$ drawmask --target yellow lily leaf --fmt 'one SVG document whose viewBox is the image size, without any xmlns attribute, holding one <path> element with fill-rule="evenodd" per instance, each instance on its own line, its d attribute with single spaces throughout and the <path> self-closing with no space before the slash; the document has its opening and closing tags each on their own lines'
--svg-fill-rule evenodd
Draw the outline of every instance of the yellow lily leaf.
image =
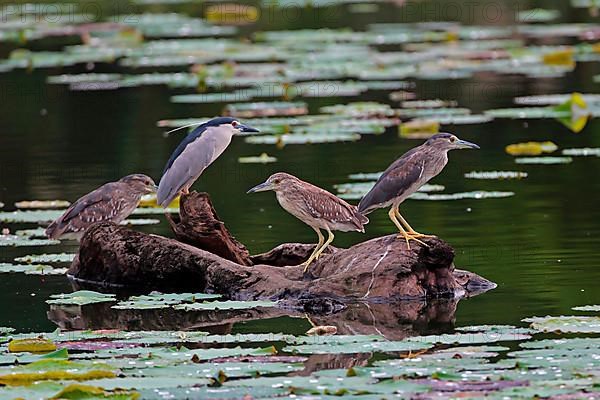
<svg viewBox="0 0 600 400">
<path fill-rule="evenodd" d="M 4 368 L 0 369 L 0 384 L 12 386 L 18 386 L 27 385 L 35 381 L 52 380 L 78 380 L 78 381 L 95 379 L 112 378 L 117 377 L 111 366 L 104 364 L 90 364 L 65 360 L 48 359 L 34 362 L 26 365 L 9 368 Z"/>
<path fill-rule="evenodd" d="M 530 142 L 513 144 L 506 146 L 505 151 L 509 154 L 514 156 L 525 155 L 540 155 L 544 153 L 551 153 L 557 150 L 558 146 L 554 143 L 550 141 L 544 142 Z"/>
<path fill-rule="evenodd" d="M 431 120 L 422 120 L 416 119 L 411 121 L 401 124 L 399 128 L 400 130 L 400 136 L 404 138 L 412 138 L 416 139 L 421 138 L 427 138 L 439 132 L 440 125 L 437 121 Z"/>
<path fill-rule="evenodd" d="M 563 50 L 560 50 L 544 54 L 543 57 L 543 63 L 547 65 L 558 66 L 564 66 L 571 67 L 575 65 L 575 61 L 573 57 L 574 52 L 573 49 L 567 49 Z"/>
<path fill-rule="evenodd" d="M 47 339 L 43 338 L 33 338 L 29 339 L 19 339 L 13 340 L 8 344 L 8 348 L 9 352 L 23 352 L 42 353 L 54 351 L 57 349 L 55 344 L 51 341 Z"/>
</svg>

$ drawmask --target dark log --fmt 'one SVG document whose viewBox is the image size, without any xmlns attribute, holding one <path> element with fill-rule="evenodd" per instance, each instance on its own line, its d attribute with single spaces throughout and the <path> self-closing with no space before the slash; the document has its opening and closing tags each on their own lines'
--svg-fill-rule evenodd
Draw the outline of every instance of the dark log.
<svg viewBox="0 0 600 400">
<path fill-rule="evenodd" d="M 426 239 L 427 246 L 412 242 L 410 249 L 395 235 L 376 238 L 345 249 L 332 248 L 311 266 L 309 278 L 303 274 L 303 266 L 285 266 L 291 264 L 298 264 L 307 258 L 313 246 L 300 244 L 284 244 L 267 253 L 250 258 L 245 247 L 235 240 L 216 216 L 207 195 L 194 193 L 183 197 L 181 219 L 173 225 L 176 234 L 197 247 L 172 239 L 133 231 L 127 228 L 109 223 L 99 223 L 89 229 L 82 239 L 78 255 L 72 265 L 69 274 L 77 280 L 165 291 L 170 290 L 191 290 L 218 293 L 232 299 L 264 299 L 283 300 L 293 306 L 316 312 L 332 312 L 343 308 L 343 303 L 352 300 L 386 302 L 408 299 L 470 296 L 496 286 L 492 283 L 470 272 L 455 270 L 453 265 L 454 251 L 447 243 L 437 238 Z M 226 252 L 229 259 L 213 254 L 213 251 Z M 243 260 L 243 264 L 229 260 Z"/>
<path fill-rule="evenodd" d="M 180 216 L 172 216 L 167 213 L 167 218 L 178 241 L 200 248 L 241 265 L 253 265 L 250 254 L 246 247 L 234 238 L 223 223 L 219 220 L 208 194 L 193 192 L 187 195 L 181 196 L 180 203 Z"/>
</svg>

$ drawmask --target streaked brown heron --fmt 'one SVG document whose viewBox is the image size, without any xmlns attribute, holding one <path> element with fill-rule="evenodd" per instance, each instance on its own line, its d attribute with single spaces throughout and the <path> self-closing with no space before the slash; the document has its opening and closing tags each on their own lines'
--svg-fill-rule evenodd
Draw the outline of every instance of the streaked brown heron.
<svg viewBox="0 0 600 400">
<path fill-rule="evenodd" d="M 364 225 L 368 223 L 368 218 L 359 213 L 356 206 L 351 205 L 327 191 L 286 173 L 275 173 L 264 182 L 250 189 L 248 193 L 258 192 L 271 190 L 275 191 L 277 199 L 282 208 L 315 230 L 318 236 L 318 242 L 310 257 L 303 263 L 305 272 L 313 260 L 317 259 L 334 239 L 333 231 L 340 231 L 344 232 L 353 231 L 364 232 Z M 327 241 L 322 234 L 321 229 L 326 230 L 328 234 Z"/>
<path fill-rule="evenodd" d="M 418 238 L 432 237 L 434 235 L 426 235 L 415 231 L 401 215 L 398 207 L 403 201 L 431 179 L 439 174 L 448 162 L 448 151 L 456 149 L 479 149 L 478 145 L 458 138 L 454 135 L 449 133 L 440 133 L 432 136 L 423 144 L 408 151 L 387 168 L 370 191 L 363 197 L 359 204 L 358 209 L 362 214 L 367 214 L 379 208 L 391 207 L 388 213 L 389 217 L 399 230 L 401 235 L 406 241 L 408 249 L 410 249 L 409 241 L 414 240 L 424 245 Z"/>
<path fill-rule="evenodd" d="M 107 183 L 78 199 L 56 220 L 49 225 L 45 232 L 48 237 L 53 239 L 62 238 L 72 238 L 80 240 L 88 227 L 97 222 L 108 221 L 119 223 L 129 216 L 136 208 L 144 194 L 153 193 L 157 188 L 152 178 L 142 174 L 133 174 L 123 177 L 119 181 Z"/>
<path fill-rule="evenodd" d="M 165 208 L 181 193 L 187 194 L 191 186 L 209 165 L 213 163 L 225 150 L 229 145 L 234 135 L 243 132 L 258 132 L 258 130 L 238 122 L 235 118 L 227 117 L 218 117 L 199 125 L 191 132 L 186 137 L 178 146 L 172 154 L 166 165 L 160 181 L 157 193 L 157 202 Z"/>
</svg>

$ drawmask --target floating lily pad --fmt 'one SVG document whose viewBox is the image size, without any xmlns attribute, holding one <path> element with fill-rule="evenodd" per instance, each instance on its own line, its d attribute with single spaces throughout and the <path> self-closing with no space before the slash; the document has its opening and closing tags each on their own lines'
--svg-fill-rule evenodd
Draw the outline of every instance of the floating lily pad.
<svg viewBox="0 0 600 400">
<path fill-rule="evenodd" d="M 191 311 L 220 310 L 247 309 L 262 307 L 275 307 L 278 303 L 270 301 L 215 301 L 211 302 L 182 304 L 172 307 L 178 310 Z"/>
<path fill-rule="evenodd" d="M 579 311 L 593 311 L 595 312 L 600 311 L 600 305 L 588 305 L 586 306 L 581 306 L 573 307 L 572 310 Z"/>
<path fill-rule="evenodd" d="M 107 294 L 85 290 L 78 291 L 67 294 L 50 295 L 51 300 L 47 300 L 45 303 L 59 305 L 83 305 L 106 302 L 113 302 L 117 300 L 114 294 Z"/>
<path fill-rule="evenodd" d="M 27 365 L 8 368 L 0 368 L 0 383 L 7 385 L 25 385 L 35 381 L 50 380 L 87 380 L 101 378 L 112 378 L 116 376 L 115 372 L 109 365 L 98 363 L 86 363 L 63 360 L 48 359 L 37 361 Z"/>
<path fill-rule="evenodd" d="M 289 144 L 309 144 L 328 143 L 352 141 L 360 140 L 361 136 L 362 135 L 349 133 L 325 134 L 302 134 L 267 135 L 253 136 L 245 138 L 245 142 L 253 144 L 275 144 L 281 146 Z"/>
<path fill-rule="evenodd" d="M 553 317 L 549 316 L 547 317 L 534 317 L 525 319 L 522 321 L 531 323 L 531 327 L 534 329 L 545 332 L 572 333 L 596 333 L 600 332 L 600 317 L 584 316 L 563 316 Z"/>
<path fill-rule="evenodd" d="M 24 273 L 27 275 L 63 275 L 67 272 L 67 268 L 56 268 L 49 265 L 34 264 L 18 265 L 6 263 L 0 263 L 0 273 Z"/>
<path fill-rule="evenodd" d="M 148 295 L 134 296 L 130 297 L 127 301 L 122 301 L 113 306 L 114 309 L 149 309 L 168 308 L 174 305 L 185 303 L 192 303 L 198 301 L 217 299 L 221 296 L 219 295 L 200 293 L 165 294 L 157 292 L 153 292 Z"/>
<path fill-rule="evenodd" d="M 570 157 L 527 157 L 525 158 L 516 158 L 515 161 L 518 164 L 540 164 L 544 165 L 561 164 L 569 164 L 574 160 Z"/>
<path fill-rule="evenodd" d="M 238 162 L 243 164 L 254 163 L 264 164 L 269 163 L 273 163 L 277 161 L 277 157 L 270 156 L 266 153 L 262 153 L 258 156 L 252 156 L 240 157 L 238 158 Z"/>
<path fill-rule="evenodd" d="M 286 116 L 303 115 L 308 113 L 308 111 L 306 103 L 300 102 L 259 102 L 257 103 L 246 103 L 228 104 L 225 110 L 226 114 L 229 115 L 242 118 L 260 117 L 271 116 Z"/>
<path fill-rule="evenodd" d="M 51 239 L 34 239 L 27 237 L 19 235 L 9 235 L 0 235 L 0 247 L 7 246 L 21 247 L 26 246 L 42 246 L 55 245 L 60 243 L 60 241 Z"/>
<path fill-rule="evenodd" d="M 11 340 L 8 345 L 8 351 L 14 353 L 22 352 L 41 353 L 46 353 L 55 351 L 57 349 L 55 344 L 48 339 L 40 338 L 33 338 L 29 339 L 19 339 Z"/>
<path fill-rule="evenodd" d="M 505 150 L 508 154 L 516 156 L 519 155 L 530 155 L 534 156 L 539 155 L 545 153 L 551 153 L 557 150 L 559 148 L 555 143 L 548 141 L 544 142 L 530 142 L 513 144 L 506 146 Z"/>
<path fill-rule="evenodd" d="M 562 150 L 562 155 L 567 156 L 596 156 L 600 157 L 600 148 L 573 148 L 569 149 L 566 149 Z"/>
<path fill-rule="evenodd" d="M 504 198 L 513 196 L 516 194 L 513 192 L 491 191 L 475 191 L 471 192 L 466 192 L 447 194 L 433 194 L 423 193 L 417 192 L 410 196 L 411 199 L 419 200 L 440 201 L 452 200 L 473 199 L 481 199 Z"/>
<path fill-rule="evenodd" d="M 19 262 L 23 262 L 33 264 L 56 263 L 69 263 L 73 261 L 75 254 L 69 253 L 60 253 L 56 254 L 44 254 L 28 255 L 20 257 L 15 258 L 15 261 Z"/>
<path fill-rule="evenodd" d="M 465 174 L 464 176 L 469 179 L 492 180 L 517 179 L 523 179 L 528 177 L 528 173 L 520 171 L 473 171 Z"/>
<path fill-rule="evenodd" d="M 35 200 L 33 201 L 22 201 L 15 203 L 15 207 L 22 209 L 56 209 L 65 208 L 69 207 L 71 203 L 67 201 L 63 200 Z"/>
</svg>

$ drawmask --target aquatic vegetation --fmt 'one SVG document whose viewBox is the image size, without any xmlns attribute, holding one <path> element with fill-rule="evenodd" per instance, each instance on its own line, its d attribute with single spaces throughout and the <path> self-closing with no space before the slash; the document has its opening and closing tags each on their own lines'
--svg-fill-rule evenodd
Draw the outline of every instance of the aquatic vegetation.
<svg viewBox="0 0 600 400">
<path fill-rule="evenodd" d="M 31 264 L 57 263 L 70 263 L 75 256 L 75 254 L 69 253 L 60 253 L 56 254 L 40 254 L 28 255 L 15 258 L 15 262 L 23 262 Z"/>
<path fill-rule="evenodd" d="M 5 263 L 0 263 L 0 273 L 24 273 L 27 275 L 64 275 L 68 269 L 64 268 L 56 268 L 52 266 L 48 265 L 34 264 L 27 264 L 21 265 Z"/>
<path fill-rule="evenodd" d="M 595 312 L 600 311 L 600 305 L 589 305 L 587 306 L 581 306 L 573 307 L 572 310 L 579 311 L 591 311 Z"/>
<path fill-rule="evenodd" d="M 569 149 L 563 149 L 561 153 L 565 156 L 600 156 L 600 148 L 573 148 Z"/>
<path fill-rule="evenodd" d="M 7 246 L 21 247 L 24 246 L 40 246 L 55 245 L 61 242 L 57 240 L 47 239 L 39 239 L 27 237 L 20 235 L 2 234 L 4 235 L 0 235 L 0 247 Z"/>
<path fill-rule="evenodd" d="M 113 302 L 117 300 L 114 294 L 107 294 L 86 290 L 78 291 L 66 294 L 57 294 L 49 296 L 51 299 L 45 302 L 49 304 L 60 305 L 79 305 L 79 306 L 97 303 L 108 302 Z"/>
<path fill-rule="evenodd" d="M 506 179 L 522 179 L 527 178 L 528 174 L 527 172 L 517 171 L 474 171 L 464 174 L 465 178 L 472 179 L 494 180 L 499 179 L 501 180 Z"/>
<path fill-rule="evenodd" d="M 15 203 L 15 207 L 21 209 L 52 209 L 65 208 L 69 207 L 71 203 L 67 201 L 61 200 L 34 200 L 32 201 L 21 201 Z"/>
<path fill-rule="evenodd" d="M 440 201 L 454 200 L 471 199 L 480 199 L 503 198 L 515 196 L 515 192 L 497 191 L 473 191 L 471 192 L 466 192 L 447 194 L 431 194 L 418 192 L 413 194 L 410 198 L 417 200 Z"/>
<path fill-rule="evenodd" d="M 531 323 L 531 327 L 537 330 L 545 332 L 576 333 L 600 333 L 600 317 L 584 316 L 563 316 L 553 317 L 549 316 L 547 317 L 534 317 L 525 319 L 522 321 Z"/>
<path fill-rule="evenodd" d="M 211 300 L 218 299 L 219 295 L 200 293 L 165 294 L 157 292 L 153 292 L 147 295 L 133 296 L 124 301 L 122 301 L 111 307 L 115 309 L 149 309 L 168 308 L 172 306 L 187 303 L 193 303 L 197 301 Z"/>
<path fill-rule="evenodd" d="M 528 157 L 524 158 L 516 158 L 515 161 L 518 164 L 541 164 L 545 165 L 558 164 L 568 164 L 573 161 L 571 157 Z"/>
<path fill-rule="evenodd" d="M 558 146 L 554 143 L 550 141 L 546 141 L 544 142 L 530 142 L 513 144 L 506 146 L 505 150 L 508 154 L 516 156 L 519 155 L 539 155 L 543 153 L 551 153 L 557 150 Z"/>
<path fill-rule="evenodd" d="M 246 164 L 258 163 L 261 164 L 272 163 L 277 162 L 277 158 L 272 156 L 270 156 L 266 153 L 262 153 L 258 156 L 253 156 L 239 157 L 238 160 L 239 163 Z"/>
</svg>

